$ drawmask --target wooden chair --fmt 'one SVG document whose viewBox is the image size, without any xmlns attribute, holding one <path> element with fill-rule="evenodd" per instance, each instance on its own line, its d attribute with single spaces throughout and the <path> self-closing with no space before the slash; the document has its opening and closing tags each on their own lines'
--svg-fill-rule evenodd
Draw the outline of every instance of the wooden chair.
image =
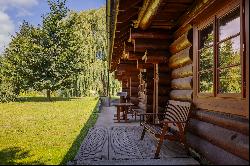
<svg viewBox="0 0 250 166">
<path fill-rule="evenodd" d="M 164 112 L 159 114 L 149 113 L 141 114 L 140 120 L 140 124 L 144 127 L 141 137 L 141 140 L 143 140 L 146 131 L 148 131 L 153 134 L 158 141 L 154 158 L 159 158 L 159 156 L 160 150 L 164 140 L 166 139 L 170 141 L 178 141 L 184 145 L 187 151 L 189 149 L 188 148 L 186 144 L 185 133 L 186 126 L 190 114 L 191 104 L 190 102 L 183 102 L 179 101 L 169 100 L 166 107 Z M 156 116 L 161 120 L 160 123 L 152 123 L 152 119 L 156 119 Z"/>
</svg>

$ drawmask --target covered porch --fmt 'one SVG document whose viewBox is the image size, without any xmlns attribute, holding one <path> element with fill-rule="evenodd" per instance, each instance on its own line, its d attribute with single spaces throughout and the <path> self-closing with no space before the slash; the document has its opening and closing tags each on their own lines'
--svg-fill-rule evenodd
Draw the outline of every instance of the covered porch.
<svg viewBox="0 0 250 166">
<path fill-rule="evenodd" d="M 198 156 L 202 156 L 212 163 L 217 164 L 249 164 L 249 74 L 249 48 L 244 46 L 249 44 L 249 1 L 245 0 L 166 0 L 107 0 L 107 22 L 109 65 L 110 72 L 115 72 L 115 76 L 122 84 L 122 91 L 127 92 L 129 99 L 137 108 L 142 110 L 146 113 L 158 113 L 164 110 L 168 100 L 183 101 L 191 102 L 195 107 L 192 112 L 188 126 L 186 137 L 190 149 L 195 151 Z M 230 43 L 228 49 L 225 43 Z M 236 72 L 237 77 L 231 75 Z M 231 61 L 230 57 L 236 61 Z"/>
</svg>

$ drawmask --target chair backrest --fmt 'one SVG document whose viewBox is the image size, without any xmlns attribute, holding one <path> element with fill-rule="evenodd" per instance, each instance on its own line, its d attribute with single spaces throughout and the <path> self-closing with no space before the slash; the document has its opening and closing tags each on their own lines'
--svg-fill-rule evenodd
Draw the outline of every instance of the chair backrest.
<svg viewBox="0 0 250 166">
<path fill-rule="evenodd" d="M 186 102 L 171 100 L 169 100 L 166 107 L 165 112 L 165 116 L 164 121 L 168 121 L 183 122 L 187 122 L 190 112 L 191 107 L 191 103 L 190 102 Z M 170 127 L 176 130 L 178 130 L 177 126 L 175 125 L 171 125 Z M 182 123 L 183 130 L 186 126 L 186 123 Z"/>
</svg>

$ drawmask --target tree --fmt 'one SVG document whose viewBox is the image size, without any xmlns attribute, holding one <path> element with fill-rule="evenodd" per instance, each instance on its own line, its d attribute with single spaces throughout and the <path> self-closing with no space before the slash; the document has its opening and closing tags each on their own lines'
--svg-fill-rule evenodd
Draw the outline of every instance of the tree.
<svg viewBox="0 0 250 166">
<path fill-rule="evenodd" d="M 41 67 L 37 72 L 37 79 L 34 83 L 34 88 L 37 90 L 42 90 L 46 88 L 49 101 L 51 92 L 56 90 L 65 88 L 69 88 L 73 82 L 73 76 L 81 71 L 78 61 L 77 47 L 75 47 L 76 38 L 73 32 L 72 25 L 75 21 L 74 16 L 70 19 L 66 19 L 68 13 L 68 9 L 64 6 L 66 1 L 55 1 L 49 0 L 48 3 L 50 7 L 50 11 L 47 15 L 43 17 L 43 24 L 41 34 L 37 36 L 39 38 L 36 40 L 41 40 L 40 44 L 41 48 L 41 57 L 37 58 L 40 60 Z"/>
</svg>

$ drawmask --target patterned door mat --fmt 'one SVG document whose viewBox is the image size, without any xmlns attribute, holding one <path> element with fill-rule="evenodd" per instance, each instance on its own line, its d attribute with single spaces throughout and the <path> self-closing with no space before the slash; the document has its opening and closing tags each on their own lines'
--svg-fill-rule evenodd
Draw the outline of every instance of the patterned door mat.
<svg viewBox="0 0 250 166">
<path fill-rule="evenodd" d="M 101 127 L 95 127 L 91 129 L 86 137 L 79 150 L 77 154 L 73 163 L 76 164 L 80 164 L 93 165 L 93 162 L 98 161 L 104 161 L 108 160 L 112 161 L 117 160 L 115 161 L 126 160 L 132 160 L 153 159 L 156 148 L 157 143 L 156 139 L 152 138 L 152 136 L 146 132 L 144 139 L 140 140 L 141 135 L 143 128 L 140 126 L 114 126 L 109 128 Z M 183 148 L 176 144 L 171 143 L 167 141 L 162 148 L 160 154 L 161 159 L 166 159 L 172 157 L 188 157 L 185 152 Z"/>
</svg>

